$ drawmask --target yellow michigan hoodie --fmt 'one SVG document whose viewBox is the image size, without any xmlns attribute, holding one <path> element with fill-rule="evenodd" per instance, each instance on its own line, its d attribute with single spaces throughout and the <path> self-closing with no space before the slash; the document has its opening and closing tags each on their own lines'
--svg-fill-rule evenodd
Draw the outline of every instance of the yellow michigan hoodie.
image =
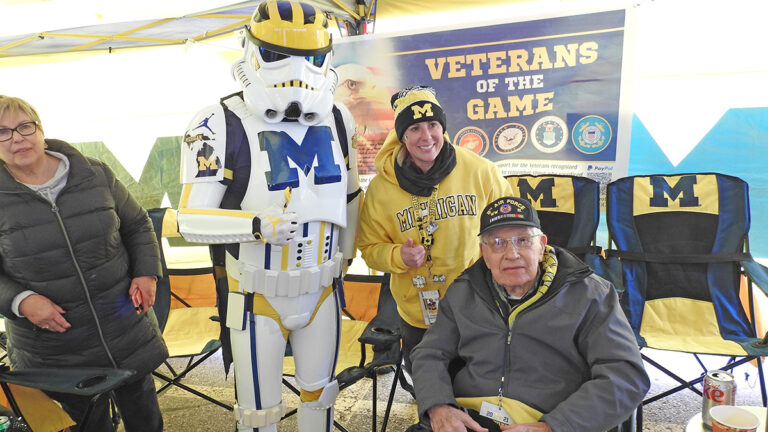
<svg viewBox="0 0 768 432">
<path fill-rule="evenodd" d="M 401 317 L 412 326 L 427 329 L 420 302 L 419 291 L 438 290 L 441 299 L 450 283 L 480 256 L 478 232 L 480 221 L 479 215 L 487 204 L 500 197 L 513 195 L 510 185 L 501 175 L 495 164 L 462 147 L 454 147 L 456 155 L 456 166 L 437 186 L 437 194 L 434 207 L 435 221 L 438 227 L 433 236 L 431 275 L 445 276 L 445 282 L 433 282 L 425 262 L 419 269 L 405 266 L 400 253 L 401 246 L 411 237 L 416 245 L 421 243 L 421 237 L 413 216 L 413 200 L 411 194 L 400 188 L 396 178 L 394 165 L 404 146 L 392 130 L 374 160 L 378 173 L 371 181 L 366 192 L 358 229 L 357 246 L 362 251 L 362 257 L 370 268 L 391 274 L 391 290 Z M 426 211 L 430 197 L 415 196 L 419 209 Z M 413 284 L 416 276 L 422 276 L 427 285 L 419 289 Z M 451 145 L 446 136 L 445 145 Z"/>
</svg>

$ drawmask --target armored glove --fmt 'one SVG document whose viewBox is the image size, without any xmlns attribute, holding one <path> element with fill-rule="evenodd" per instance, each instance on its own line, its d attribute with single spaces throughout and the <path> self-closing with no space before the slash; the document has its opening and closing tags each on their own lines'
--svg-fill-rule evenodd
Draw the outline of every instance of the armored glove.
<svg viewBox="0 0 768 432">
<path fill-rule="evenodd" d="M 285 212 L 291 195 L 290 188 L 287 188 L 283 196 L 283 199 L 274 203 L 264 210 L 256 213 L 256 215 L 253 219 L 253 224 L 254 236 L 268 243 L 280 246 L 286 245 L 295 235 L 298 225 L 296 212 Z"/>
</svg>

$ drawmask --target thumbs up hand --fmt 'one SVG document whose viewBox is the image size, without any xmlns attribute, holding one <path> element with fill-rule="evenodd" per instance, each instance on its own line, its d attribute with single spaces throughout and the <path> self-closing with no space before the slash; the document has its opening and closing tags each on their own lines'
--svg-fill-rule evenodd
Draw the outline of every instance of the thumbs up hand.
<svg viewBox="0 0 768 432">
<path fill-rule="evenodd" d="M 426 250 L 422 244 L 414 244 L 413 238 L 409 238 L 401 247 L 400 252 L 402 260 L 408 267 L 417 268 L 423 264 L 426 256 Z"/>
</svg>

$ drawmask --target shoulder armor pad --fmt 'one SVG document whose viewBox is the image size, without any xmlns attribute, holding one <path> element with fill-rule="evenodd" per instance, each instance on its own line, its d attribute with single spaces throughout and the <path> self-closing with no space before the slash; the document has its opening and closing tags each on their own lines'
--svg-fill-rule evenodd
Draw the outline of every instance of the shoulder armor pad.
<svg viewBox="0 0 768 432">
<path fill-rule="evenodd" d="M 198 113 L 189 124 L 182 141 L 181 156 L 181 183 L 194 183 L 220 181 L 224 179 L 224 167 L 226 144 L 226 122 L 223 108 L 219 103 L 205 108 Z"/>
<path fill-rule="evenodd" d="M 224 98 L 223 97 L 221 103 L 227 107 L 231 111 L 236 114 L 238 118 L 243 119 L 247 118 L 251 115 L 240 93 L 237 93 Z"/>
</svg>

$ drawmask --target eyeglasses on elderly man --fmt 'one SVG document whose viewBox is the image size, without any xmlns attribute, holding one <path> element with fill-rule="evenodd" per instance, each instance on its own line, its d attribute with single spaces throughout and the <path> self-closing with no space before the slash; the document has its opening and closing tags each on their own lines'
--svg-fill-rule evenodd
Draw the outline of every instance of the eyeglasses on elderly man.
<svg viewBox="0 0 768 432">
<path fill-rule="evenodd" d="M 491 251 L 495 253 L 500 253 L 506 251 L 510 243 L 516 251 L 530 249 L 536 244 L 535 240 L 543 234 L 540 230 L 534 229 L 532 235 L 515 236 L 508 238 L 493 237 L 489 235 L 483 236 L 482 240 L 481 240 L 484 245 L 488 246 Z"/>
</svg>

